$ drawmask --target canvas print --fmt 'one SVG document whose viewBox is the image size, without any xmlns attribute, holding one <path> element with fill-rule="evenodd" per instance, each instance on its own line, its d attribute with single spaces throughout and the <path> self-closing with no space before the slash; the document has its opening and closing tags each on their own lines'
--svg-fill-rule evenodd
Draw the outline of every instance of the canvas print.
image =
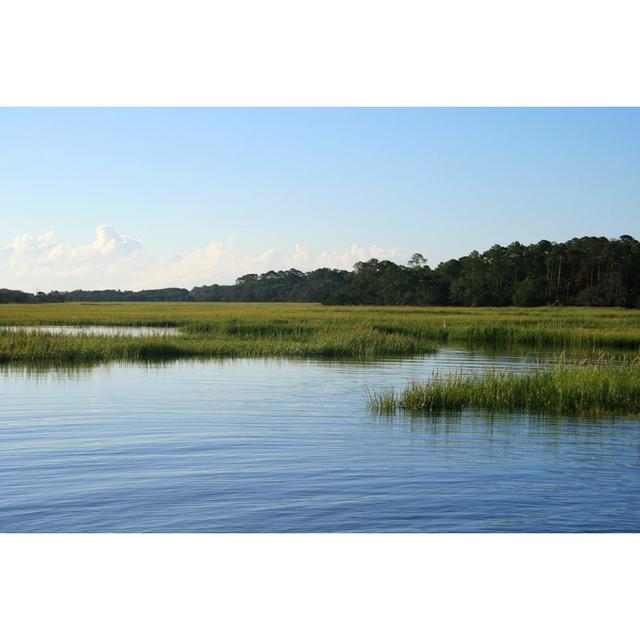
<svg viewBox="0 0 640 640">
<path fill-rule="evenodd" d="M 585 108 L 2 108 L 0 119 L 0 532 L 638 532 L 640 522 L 640 109 Z"/>
</svg>

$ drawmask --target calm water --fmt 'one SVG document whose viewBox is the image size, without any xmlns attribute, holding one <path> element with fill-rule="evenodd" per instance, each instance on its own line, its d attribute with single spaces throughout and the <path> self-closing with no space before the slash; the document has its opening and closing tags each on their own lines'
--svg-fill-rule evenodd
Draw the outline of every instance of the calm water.
<svg viewBox="0 0 640 640">
<path fill-rule="evenodd" d="M 640 423 L 636 420 L 547 419 L 528 416 L 489 417 L 471 413 L 440 419 L 407 416 L 381 417 L 369 413 L 363 388 L 379 389 L 427 376 L 435 369 L 511 366 L 517 359 L 443 348 L 435 356 L 365 363 L 257 360 L 182 362 L 159 367 L 116 364 L 72 371 L 0 368 L 0 531 L 321 531 L 640 531 Z"/>
</svg>

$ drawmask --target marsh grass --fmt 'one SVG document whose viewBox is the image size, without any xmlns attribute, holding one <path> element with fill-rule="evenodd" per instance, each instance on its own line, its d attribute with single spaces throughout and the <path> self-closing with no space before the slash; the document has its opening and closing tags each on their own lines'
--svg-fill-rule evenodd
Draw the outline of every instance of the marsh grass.
<svg viewBox="0 0 640 640">
<path fill-rule="evenodd" d="M 495 412 L 525 412 L 562 415 L 640 415 L 640 363 L 636 360 L 603 357 L 597 361 L 572 362 L 562 357 L 554 367 L 522 371 L 510 370 L 493 370 L 465 375 L 461 372 L 437 374 L 425 382 L 413 382 L 400 393 L 390 389 L 379 392 L 368 393 L 369 404 L 373 410 L 380 413 L 391 414 L 399 410 L 435 414 L 473 409 Z"/>
<path fill-rule="evenodd" d="M 180 330 L 180 336 L 113 337 L 32 335 L 28 338 L 18 331 L 12 336 L 0 330 L 0 361 L 37 360 L 101 361 L 112 359 L 138 359 L 223 356 L 379 357 L 428 353 L 436 344 L 457 343 L 480 347 L 593 350 L 601 348 L 636 351 L 640 350 L 640 312 L 620 309 L 550 308 L 521 309 L 513 308 L 324 307 L 318 304 L 278 303 L 66 303 L 60 304 L 0 305 L 0 326 L 60 325 L 83 326 L 124 326 L 174 327 Z"/>
<path fill-rule="evenodd" d="M 431 347 L 415 339 L 404 337 L 383 335 L 364 327 L 351 330 L 324 331 L 304 333 L 279 332 L 275 334 L 261 330 L 256 334 L 249 332 L 229 333 L 224 330 L 186 332 L 181 336 L 143 336 L 139 337 L 123 336 L 99 336 L 86 334 L 58 335 L 25 331 L 0 331 L 0 362 L 20 362 L 87 363 L 117 360 L 133 361 L 172 360 L 183 358 L 228 357 L 308 357 L 363 358 L 428 352 Z"/>
</svg>

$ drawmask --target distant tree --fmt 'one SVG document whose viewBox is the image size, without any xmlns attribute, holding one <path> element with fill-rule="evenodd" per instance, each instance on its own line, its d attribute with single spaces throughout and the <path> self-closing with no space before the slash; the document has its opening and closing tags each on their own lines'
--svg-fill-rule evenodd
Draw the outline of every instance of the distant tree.
<svg viewBox="0 0 640 640">
<path fill-rule="evenodd" d="M 420 253 L 414 253 L 409 260 L 407 264 L 411 268 L 421 267 L 427 265 L 427 259 Z"/>
<path fill-rule="evenodd" d="M 15 290 L 4 289 L 0 289 L 0 303 L 29 303 L 34 302 L 34 298 L 33 294 Z"/>
<path fill-rule="evenodd" d="M 236 279 L 235 284 L 239 286 L 249 283 L 256 282 L 259 278 L 258 274 L 252 274 L 247 274 L 240 277 Z"/>
<path fill-rule="evenodd" d="M 222 301 L 321 302 L 325 304 L 402 305 L 535 306 L 549 304 L 640 307 L 640 242 L 630 235 L 623 235 L 616 239 L 588 236 L 557 244 L 546 240 L 528 246 L 515 241 L 505 247 L 496 244 L 482 253 L 473 250 L 469 255 L 441 263 L 433 271 L 422 254 L 416 252 L 405 266 L 386 260 L 373 259 L 356 263 L 352 271 L 321 268 L 306 273 L 295 269 L 246 274 L 238 278 L 233 285 L 211 285 L 195 287 L 191 290 L 176 288 L 136 291 L 114 290 L 28 293 L 0 288 L 0 303 L 43 303 L 77 301 Z"/>
<path fill-rule="evenodd" d="M 528 277 L 516 285 L 514 291 L 512 299 L 512 304 L 515 306 L 528 307 L 544 305 L 544 286 L 540 282 Z"/>
</svg>

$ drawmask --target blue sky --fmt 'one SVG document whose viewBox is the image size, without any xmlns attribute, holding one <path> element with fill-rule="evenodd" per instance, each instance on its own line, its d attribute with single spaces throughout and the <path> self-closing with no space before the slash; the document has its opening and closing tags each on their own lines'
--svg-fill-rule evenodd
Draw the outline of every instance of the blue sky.
<svg viewBox="0 0 640 640">
<path fill-rule="evenodd" d="M 63 289 L 79 286 L 191 286 L 215 281 L 230 282 L 244 270 L 292 266 L 311 268 L 323 260 L 331 266 L 345 266 L 353 258 L 377 255 L 404 261 L 414 250 L 424 253 L 432 267 L 442 260 L 513 241 L 564 240 L 578 235 L 640 235 L 640 109 L 0 109 L 0 286 Z"/>
</svg>

